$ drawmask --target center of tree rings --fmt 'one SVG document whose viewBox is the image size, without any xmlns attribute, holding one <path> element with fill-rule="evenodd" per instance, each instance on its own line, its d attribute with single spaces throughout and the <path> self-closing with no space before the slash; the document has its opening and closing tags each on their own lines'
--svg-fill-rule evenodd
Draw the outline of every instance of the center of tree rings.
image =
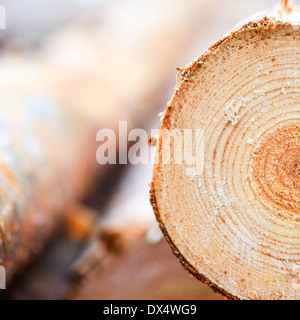
<svg viewBox="0 0 300 320">
<path fill-rule="evenodd" d="M 300 124 L 294 123 L 279 128 L 273 132 L 267 135 L 262 144 L 255 149 L 252 162 L 253 186 L 256 193 L 259 193 L 259 198 L 266 204 L 270 204 L 280 210 L 285 210 L 293 220 L 299 220 L 300 204 Z"/>
</svg>

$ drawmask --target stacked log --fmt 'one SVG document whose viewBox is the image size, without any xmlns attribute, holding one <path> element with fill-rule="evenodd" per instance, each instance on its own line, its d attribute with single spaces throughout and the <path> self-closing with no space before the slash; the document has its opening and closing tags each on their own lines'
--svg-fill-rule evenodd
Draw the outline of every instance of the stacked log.
<svg viewBox="0 0 300 320">
<path fill-rule="evenodd" d="M 157 150 L 157 163 L 154 167 L 153 180 L 151 186 L 151 201 L 156 217 L 165 236 L 174 253 L 186 269 L 196 277 L 230 298 L 241 299 L 299 299 L 300 232 L 299 215 L 299 171 L 300 133 L 299 118 L 300 86 L 300 41 L 299 12 L 289 9 L 285 2 L 279 16 L 257 19 L 245 24 L 226 35 L 180 72 L 176 90 L 163 115 Z M 191 146 L 181 164 L 177 163 L 173 152 L 169 163 L 161 162 L 165 155 L 163 144 L 165 132 L 173 130 L 181 132 L 187 146 Z M 197 130 L 203 132 L 203 139 L 197 140 Z M 185 136 L 188 130 L 193 130 L 194 134 Z M 176 143 L 172 140 L 170 145 L 171 151 Z"/>
</svg>

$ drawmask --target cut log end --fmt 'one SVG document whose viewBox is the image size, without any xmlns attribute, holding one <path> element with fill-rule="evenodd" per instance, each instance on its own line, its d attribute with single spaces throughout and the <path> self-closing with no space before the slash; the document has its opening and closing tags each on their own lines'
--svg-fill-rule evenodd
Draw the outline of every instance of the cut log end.
<svg viewBox="0 0 300 320">
<path fill-rule="evenodd" d="M 180 72 L 175 92 L 162 118 L 162 124 L 157 146 L 157 162 L 154 166 L 153 179 L 151 186 L 151 202 L 159 224 L 168 242 L 183 265 L 195 276 L 230 298 L 243 299 L 299 299 L 300 261 L 300 104 L 300 26 L 269 17 L 249 23 L 227 35 Z M 170 132 L 176 130 L 182 133 L 182 163 L 178 163 L 178 142 L 175 137 L 170 139 L 170 163 L 164 162 L 165 150 L 164 138 L 166 129 Z M 198 143 L 196 137 L 185 134 L 191 130 L 202 130 L 204 137 L 203 142 Z M 188 157 L 186 146 L 190 146 L 191 153 Z"/>
</svg>

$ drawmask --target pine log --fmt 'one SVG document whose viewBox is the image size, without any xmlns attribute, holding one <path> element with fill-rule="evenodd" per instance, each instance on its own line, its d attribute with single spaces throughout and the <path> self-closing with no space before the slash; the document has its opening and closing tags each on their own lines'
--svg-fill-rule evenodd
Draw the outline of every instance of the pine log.
<svg viewBox="0 0 300 320">
<path fill-rule="evenodd" d="M 8 57 L 2 57 L 0 61 L 1 87 L 0 122 L 0 193 L 1 197 L 0 206 L 0 264 L 6 268 L 7 280 L 10 281 L 15 272 L 22 269 L 30 257 L 39 252 L 56 227 L 64 207 L 68 206 L 82 196 L 89 184 L 94 168 L 94 160 L 93 135 L 87 123 L 61 106 L 42 90 L 42 83 L 43 73 L 37 65 L 9 53 Z"/>
<path fill-rule="evenodd" d="M 299 15 L 285 7 L 280 17 L 266 17 L 249 22 L 226 35 L 180 72 L 175 92 L 162 117 L 151 189 L 151 202 L 157 219 L 167 241 L 183 266 L 196 277 L 231 299 L 300 299 L 299 280 L 300 254 L 300 102 L 300 36 Z M 176 129 L 185 137 L 183 151 L 186 146 L 191 146 L 190 154 L 182 154 L 183 162 L 175 163 L 179 150 L 170 153 L 170 163 L 163 162 L 167 149 L 163 146 L 167 130 L 171 131 Z M 195 134 L 185 136 L 185 129 L 201 130 L 204 139 L 198 141 Z M 179 145 L 175 138 L 170 140 L 170 150 Z M 197 161 L 191 162 L 193 156 Z"/>
<path fill-rule="evenodd" d="M 113 127 L 112 121 L 128 119 L 132 126 L 139 126 L 142 121 L 148 120 L 147 115 L 153 113 L 152 106 L 157 103 L 153 96 L 157 96 L 158 90 L 165 90 L 165 85 L 181 54 L 187 52 L 187 47 L 195 34 L 201 34 L 201 44 L 205 43 L 209 38 L 214 37 L 213 32 L 208 34 L 202 32 L 209 23 L 209 16 L 207 12 L 213 11 L 217 2 L 219 8 L 222 0 L 191 0 L 186 3 L 179 0 L 153 1 L 141 1 L 129 0 L 127 1 L 112 1 L 106 9 L 107 1 L 100 10 L 96 4 L 94 12 L 99 19 L 93 19 L 85 24 L 75 24 L 65 29 L 61 27 L 61 23 L 57 24 L 56 15 L 45 11 L 36 13 L 39 19 L 33 19 L 33 13 L 25 16 L 33 25 L 28 32 L 18 24 L 14 23 L 24 41 L 24 33 L 27 33 L 26 43 L 33 34 L 32 30 L 36 30 L 38 22 L 39 32 L 36 38 L 46 44 L 42 64 L 43 68 L 51 66 L 46 74 L 48 83 L 53 89 L 51 95 L 58 96 L 63 105 L 68 105 L 72 111 L 79 111 L 82 117 L 94 121 L 99 129 L 103 127 Z M 124 245 L 124 238 L 134 240 L 137 234 L 141 234 L 141 225 L 129 226 L 133 219 L 124 222 L 124 217 L 119 210 L 116 215 L 119 222 L 124 223 L 118 230 Z M 52 27 L 59 29 L 50 44 L 47 37 L 40 31 L 47 29 L 47 33 L 51 31 Z M 27 251 L 35 251 L 42 246 L 44 238 L 39 238 L 32 248 L 27 247 Z M 233 12 L 238 1 L 226 1 L 226 9 Z M 24 85 L 28 74 L 16 69 L 12 74 L 17 74 L 21 77 Z M 213 30 L 218 35 L 224 27 L 223 19 L 218 19 L 218 27 Z M 71 229 L 77 233 L 77 221 L 71 220 Z M 46 281 L 47 275 L 42 274 L 41 281 L 46 288 Z M 43 14 L 52 19 L 50 23 L 44 18 Z M 132 216 L 140 217 L 140 212 L 136 212 Z M 131 226 L 136 232 L 132 238 Z M 19 23 L 24 17 L 17 15 Z M 259 2 L 252 1 L 250 7 L 255 5 Z M 50 276 L 48 282 L 56 283 Z M 60 214 L 54 210 L 55 216 Z M 40 26 L 45 22 L 47 26 Z M 90 157 L 94 161 L 94 154 Z M 17 6 L 18 10 L 23 7 Z"/>
</svg>

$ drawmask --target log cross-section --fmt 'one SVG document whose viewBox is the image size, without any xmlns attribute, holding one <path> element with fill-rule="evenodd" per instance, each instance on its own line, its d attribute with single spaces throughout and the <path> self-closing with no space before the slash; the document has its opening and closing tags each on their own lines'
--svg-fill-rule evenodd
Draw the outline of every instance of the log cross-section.
<svg viewBox="0 0 300 320">
<path fill-rule="evenodd" d="M 162 123 L 157 145 L 157 154 L 151 186 L 151 200 L 158 222 L 173 251 L 185 267 L 195 276 L 230 298 L 237 299 L 300 299 L 300 82 L 300 25 L 293 17 L 292 21 L 272 17 L 252 21 L 225 36 L 180 72 L 175 92 L 162 117 Z M 204 135 L 203 171 L 190 175 L 191 164 L 186 161 L 183 150 L 182 163 L 175 162 L 174 158 L 178 151 L 170 152 L 171 160 L 169 164 L 160 160 L 164 157 L 163 139 L 165 130 L 171 131 L 176 129 L 185 134 L 186 130 L 203 129 Z M 182 137 L 184 142 L 193 146 L 193 153 L 197 153 L 197 144 Z M 170 139 L 170 150 L 174 149 L 175 139 Z"/>
</svg>

